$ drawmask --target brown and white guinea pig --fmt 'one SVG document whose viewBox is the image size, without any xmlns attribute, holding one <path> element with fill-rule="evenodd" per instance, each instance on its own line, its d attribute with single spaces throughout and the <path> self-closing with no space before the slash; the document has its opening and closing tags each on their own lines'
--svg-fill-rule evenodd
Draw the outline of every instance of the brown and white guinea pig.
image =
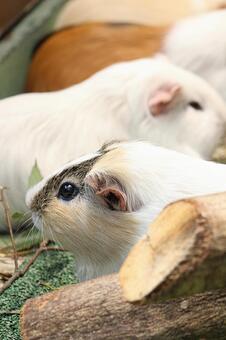
<svg viewBox="0 0 226 340">
<path fill-rule="evenodd" d="M 167 30 L 165 27 L 151 27 L 139 25 L 121 24 L 88 23 L 77 26 L 68 28 L 53 34 L 42 42 L 36 50 L 29 68 L 26 87 L 27 92 L 41 92 L 59 90 L 83 81 L 98 71 L 116 62 L 127 61 L 139 58 L 149 57 L 160 50 L 161 44 Z"/>
<path fill-rule="evenodd" d="M 46 38 L 36 49 L 28 73 L 26 88 L 27 92 L 42 92 L 59 90 L 83 81 L 96 72 L 114 63 L 152 56 L 161 49 L 163 40 L 176 20 L 200 10 L 201 11 L 219 7 L 219 2 L 214 6 L 207 1 L 185 0 L 158 1 L 124 0 L 85 0 L 80 1 L 76 0 L 67 3 L 57 19 L 56 28 L 61 30 Z M 190 49 L 189 41 L 193 41 L 192 36 L 183 41 L 182 48 L 186 42 Z M 192 47 L 185 55 L 185 59 L 192 51 Z M 204 54 L 207 48 L 203 48 Z"/>
<path fill-rule="evenodd" d="M 193 196 L 226 191 L 226 165 L 219 164 L 194 158 L 144 142 L 128 142 L 120 143 L 116 142 L 107 145 L 95 152 L 77 160 L 70 162 L 58 171 L 44 179 L 28 191 L 26 198 L 27 205 L 31 210 L 34 223 L 42 232 L 47 239 L 54 239 L 75 255 L 78 278 L 84 280 L 117 271 L 131 248 L 146 231 L 149 225 L 153 220 L 168 203 L 181 199 Z"/>
<path fill-rule="evenodd" d="M 166 8 L 166 2 L 161 4 L 158 11 L 152 1 L 146 2 L 142 5 L 140 1 L 133 3 L 129 0 L 130 4 L 119 1 L 112 1 L 109 8 L 109 1 L 99 1 L 99 7 L 92 4 L 90 7 L 86 5 L 84 0 L 80 1 L 76 1 L 67 3 L 57 22 L 57 26 L 60 31 L 54 33 L 39 44 L 34 54 L 33 59 L 29 68 L 26 86 L 27 92 L 41 92 L 59 90 L 83 81 L 96 72 L 114 63 L 131 60 L 137 58 L 150 57 L 160 50 L 167 35 L 173 25 L 160 24 L 150 19 L 144 20 L 143 13 L 149 15 L 151 12 L 154 20 L 153 12 L 158 12 L 160 16 L 165 12 L 169 19 L 169 12 Z M 183 55 L 185 62 L 181 64 L 183 66 L 187 59 L 192 56 L 193 52 L 192 44 L 196 42 L 193 32 L 196 31 L 195 37 L 200 30 L 192 29 L 192 22 L 189 29 L 189 37 L 183 38 L 183 29 L 179 41 L 172 42 L 172 46 L 175 50 L 175 59 L 178 47 L 179 52 L 177 60 L 181 54 L 181 49 L 186 48 Z M 204 1 L 194 1 L 193 8 L 199 10 L 201 6 L 203 11 L 212 6 Z M 170 7 L 174 9 L 173 14 L 178 13 L 178 5 L 182 5 L 181 0 L 177 6 L 170 1 Z M 200 49 L 204 55 L 207 50 L 200 41 L 199 45 Z M 204 37 L 205 44 L 208 44 L 208 29 Z M 191 14 L 183 5 L 183 8 L 187 14 Z M 73 27 L 67 25 L 78 25 Z M 178 31 L 182 28 L 179 25 Z M 177 18 L 182 18 L 179 14 Z"/>
<path fill-rule="evenodd" d="M 159 145 L 198 157 L 209 159 L 214 149 L 219 143 L 224 132 L 226 117 L 226 106 L 218 94 L 202 79 L 186 71 L 175 66 L 164 59 L 159 58 L 153 59 L 149 58 L 116 64 L 98 73 L 82 83 L 61 91 L 36 94 L 26 94 L 15 96 L 0 101 L 0 158 L 4 164 L 0 169 L 0 184 L 9 188 L 8 197 L 12 211 L 27 212 L 24 200 L 29 176 L 36 160 L 43 176 L 47 176 L 57 168 L 69 161 L 97 149 L 105 142 L 114 139 L 128 140 L 135 139 L 145 139 Z M 4 218 L 0 212 L 0 228 L 4 228 Z"/>
<path fill-rule="evenodd" d="M 163 43 L 162 52 L 173 62 L 179 66 L 195 73 L 202 77 L 206 80 L 221 94 L 226 102 L 226 18 L 226 9 L 216 11 L 185 19 L 177 23 L 167 35 Z"/>
</svg>

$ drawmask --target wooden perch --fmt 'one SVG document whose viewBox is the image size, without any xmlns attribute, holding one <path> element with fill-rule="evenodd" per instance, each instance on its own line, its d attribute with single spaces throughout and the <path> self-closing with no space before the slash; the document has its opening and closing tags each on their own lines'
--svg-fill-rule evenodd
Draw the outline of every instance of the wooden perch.
<svg viewBox="0 0 226 340">
<path fill-rule="evenodd" d="M 63 340 L 94 339 L 175 339 L 224 339 L 226 332 L 226 292 L 213 292 L 160 304 L 131 304 L 123 300 L 117 275 L 111 275 L 76 285 L 72 285 L 34 299 L 28 300 L 22 310 L 20 323 L 23 340 L 52 340 L 59 339 Z"/>
<path fill-rule="evenodd" d="M 133 248 L 121 269 L 120 274 L 120 280 L 124 297 L 131 302 L 142 300 L 150 294 L 152 300 L 162 300 L 171 297 L 175 297 L 189 295 L 195 293 L 218 288 L 222 288 L 226 286 L 226 193 L 178 201 L 168 206 L 150 226 L 147 236 L 143 239 Z"/>
</svg>

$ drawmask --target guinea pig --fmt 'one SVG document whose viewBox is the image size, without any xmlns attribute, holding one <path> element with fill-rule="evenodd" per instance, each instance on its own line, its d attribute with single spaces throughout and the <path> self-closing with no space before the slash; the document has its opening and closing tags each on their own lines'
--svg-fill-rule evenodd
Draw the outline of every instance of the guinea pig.
<svg viewBox="0 0 226 340">
<path fill-rule="evenodd" d="M 129 250 L 147 230 L 148 226 L 159 213 L 168 203 L 193 196 L 226 191 L 226 165 L 206 161 L 194 158 L 144 142 L 128 142 L 120 143 L 116 142 L 102 147 L 97 151 L 77 160 L 71 162 L 43 180 L 27 192 L 26 202 L 32 213 L 32 218 L 36 227 L 40 229 L 45 237 L 57 241 L 66 249 L 71 251 L 75 256 L 78 276 L 81 281 L 118 271 Z"/>
<path fill-rule="evenodd" d="M 54 33 L 43 41 L 36 49 L 30 66 L 28 72 L 26 87 L 26 91 L 31 92 L 43 92 L 59 90 L 83 81 L 98 71 L 117 62 L 127 61 L 139 58 L 149 57 L 159 51 L 167 29 L 166 27 L 152 27 L 140 25 L 122 24 L 89 23 L 69 28 Z"/>
<path fill-rule="evenodd" d="M 59 13 L 55 23 L 55 28 L 58 29 L 87 22 L 107 22 L 120 23 L 125 22 L 135 24 L 148 25 L 155 26 L 168 25 L 185 16 L 192 14 L 194 10 L 196 10 L 197 5 L 193 6 L 192 0 L 171 0 L 169 1 L 161 0 L 156 1 L 150 0 L 75 0 L 69 0 Z"/>
<path fill-rule="evenodd" d="M 199 12 L 203 12 L 208 10 L 209 11 L 218 9 L 222 9 L 226 7 L 226 1 L 224 0 L 192 0 L 193 7 L 195 11 Z"/>
<path fill-rule="evenodd" d="M 194 14 L 198 12 L 203 12 L 221 8 L 226 4 L 226 0 L 169 0 L 171 1 L 159 0 L 157 1 L 151 0 L 75 0 L 70 0 L 64 5 L 57 18 L 55 24 L 55 29 L 61 29 L 70 26 L 90 22 L 105 22 L 120 23 L 125 22 L 135 24 L 156 26 L 169 25 L 184 17 Z"/>
<path fill-rule="evenodd" d="M 194 156 L 209 159 L 224 132 L 224 126 L 226 118 L 226 106 L 218 94 L 202 79 L 188 72 L 178 68 L 164 59 L 141 59 L 130 62 L 116 64 L 102 71 L 80 84 L 61 91 L 38 94 L 23 94 L 0 101 L 0 146 L 0 158 L 4 164 L 0 169 L 0 183 L 10 189 L 8 193 L 9 203 L 12 211 L 26 212 L 24 199 L 29 176 L 36 159 L 43 176 L 46 176 L 63 164 L 82 155 L 95 150 L 107 141 L 114 139 L 128 140 L 135 139 L 145 139 L 159 145 L 174 149 Z M 3 217 L 0 213 L 0 227 L 4 227 Z"/>
<path fill-rule="evenodd" d="M 163 43 L 162 52 L 168 56 L 170 60 L 179 66 L 195 73 L 207 80 L 222 96 L 226 101 L 226 17 L 226 9 L 217 11 L 185 19 L 174 26 L 174 27 L 166 36 L 165 40 Z"/>
<path fill-rule="evenodd" d="M 153 5 L 153 1 L 147 1 L 142 5 L 140 1 L 134 2 L 112 1 L 109 6 L 109 0 L 107 2 L 102 0 L 90 6 L 84 1 L 77 1 L 67 3 L 60 15 L 57 21 L 57 25 L 61 30 L 53 33 L 38 44 L 35 51 L 28 73 L 26 84 L 26 91 L 31 92 L 42 92 L 59 90 L 83 81 L 96 72 L 114 63 L 152 56 L 160 50 L 164 39 L 172 25 L 169 13 L 177 17 L 173 19 L 174 24 L 176 19 L 181 18 L 181 14 L 177 6 L 180 5 L 186 15 L 191 14 L 183 1 L 176 0 L 176 5 L 170 1 Z M 202 0 L 202 11 L 211 4 L 204 4 Z M 156 18 L 164 17 L 168 20 L 162 20 L 156 22 Z M 200 1 L 198 4 L 194 3 L 194 9 L 201 6 Z M 77 25 L 72 27 L 67 25 Z M 165 8 L 169 5 L 169 9 Z"/>
</svg>

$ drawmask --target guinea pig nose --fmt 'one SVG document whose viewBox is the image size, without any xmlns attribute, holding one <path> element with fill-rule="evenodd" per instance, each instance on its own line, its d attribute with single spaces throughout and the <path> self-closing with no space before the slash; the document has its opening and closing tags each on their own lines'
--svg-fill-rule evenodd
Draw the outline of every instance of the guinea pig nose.
<svg viewBox="0 0 226 340">
<path fill-rule="evenodd" d="M 65 182 L 60 186 L 57 197 L 63 200 L 68 201 L 72 200 L 73 199 L 77 196 L 79 192 L 79 188 L 73 183 L 69 182 Z"/>
</svg>

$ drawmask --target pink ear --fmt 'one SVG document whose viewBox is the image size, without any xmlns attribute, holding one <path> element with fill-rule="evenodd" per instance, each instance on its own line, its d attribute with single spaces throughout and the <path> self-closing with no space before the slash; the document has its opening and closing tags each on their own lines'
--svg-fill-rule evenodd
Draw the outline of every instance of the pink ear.
<svg viewBox="0 0 226 340">
<path fill-rule="evenodd" d="M 114 210 L 126 211 L 128 210 L 127 201 L 127 197 L 125 193 L 117 182 L 109 176 L 105 175 L 95 174 L 91 175 L 89 175 L 86 179 L 86 183 L 91 186 L 94 190 L 96 195 L 101 198 L 104 205 Z"/>
<path fill-rule="evenodd" d="M 157 116 L 162 114 L 166 112 L 169 106 L 177 96 L 180 92 L 181 88 L 178 84 L 172 84 L 168 83 L 170 84 L 165 84 L 160 87 L 153 93 L 152 94 L 150 98 L 149 97 L 148 105 L 150 112 L 153 116 Z"/>
<path fill-rule="evenodd" d="M 126 197 L 125 193 L 118 189 L 119 188 L 112 187 L 108 187 L 104 189 L 96 192 L 97 195 L 102 197 L 107 205 L 111 207 L 112 209 L 116 210 L 125 211 L 127 210 Z"/>
</svg>

